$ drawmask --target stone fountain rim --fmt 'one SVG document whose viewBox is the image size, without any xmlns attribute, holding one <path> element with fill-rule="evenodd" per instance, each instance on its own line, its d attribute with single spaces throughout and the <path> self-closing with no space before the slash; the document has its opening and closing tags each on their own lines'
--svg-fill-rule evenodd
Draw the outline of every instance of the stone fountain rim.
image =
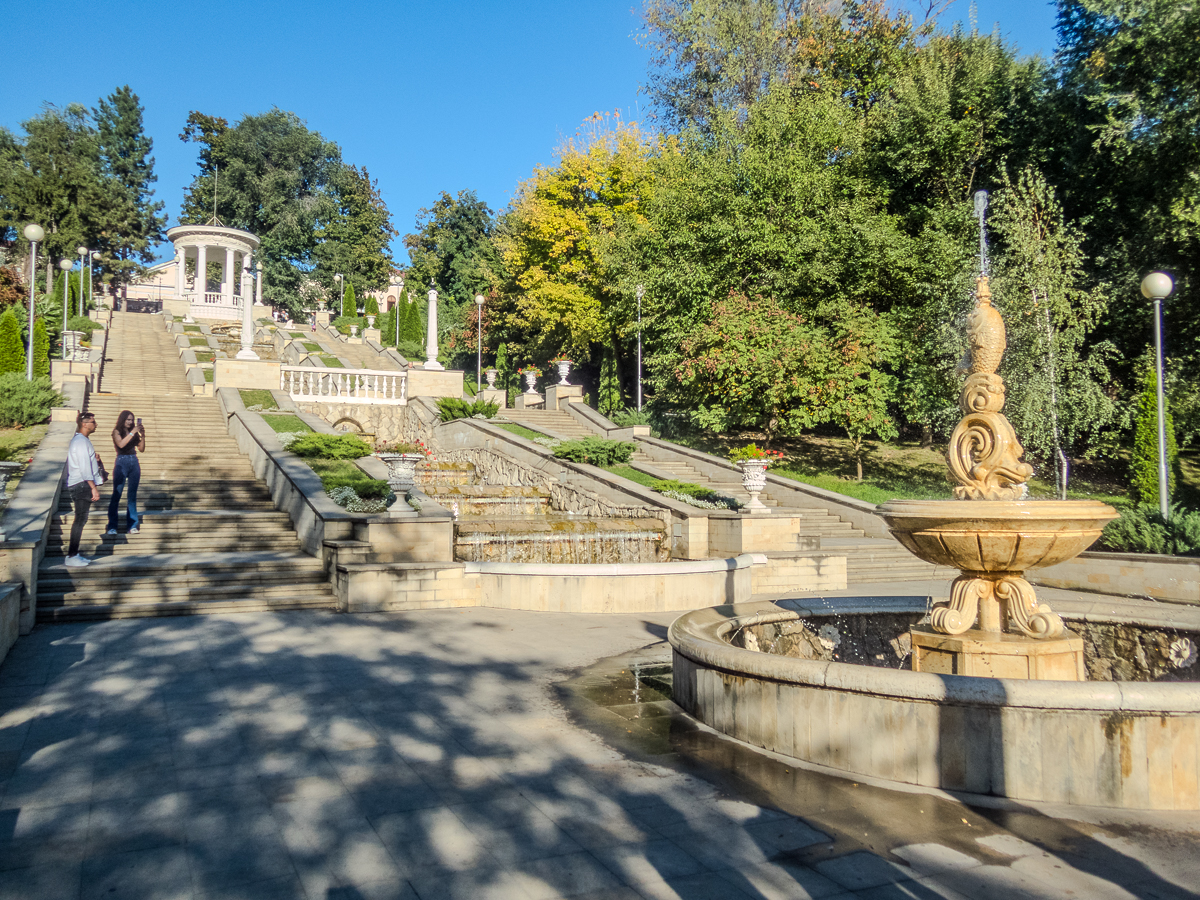
<svg viewBox="0 0 1200 900">
<path fill-rule="evenodd" d="M 913 499 L 894 499 L 876 507 L 876 513 L 885 518 L 908 519 L 932 518 L 954 521 L 965 519 L 983 519 L 991 521 L 1010 519 L 1032 522 L 1056 520 L 1081 521 L 1118 518 L 1119 513 L 1114 507 L 1097 500 L 1026 499 L 1022 500 L 963 500 L 948 498 L 943 500 Z"/>
<path fill-rule="evenodd" d="M 739 627 L 799 620 L 803 614 L 818 615 L 822 610 L 784 609 L 767 600 L 742 604 L 711 607 L 683 614 L 671 624 L 667 639 L 676 653 L 700 665 L 756 679 L 909 700 L 991 707 L 1009 707 L 1063 711 L 1082 710 L 1156 714 L 1183 714 L 1200 712 L 1200 683 L 1038 681 L 934 674 L 832 661 L 808 660 L 758 652 L 732 646 L 724 637 Z M 883 612 L 898 611 L 877 606 L 868 611 Z"/>
</svg>

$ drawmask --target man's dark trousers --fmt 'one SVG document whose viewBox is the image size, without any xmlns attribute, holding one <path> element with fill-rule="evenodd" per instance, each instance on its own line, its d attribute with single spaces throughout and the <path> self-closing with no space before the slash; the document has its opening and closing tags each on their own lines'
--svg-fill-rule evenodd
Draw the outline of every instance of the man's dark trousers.
<svg viewBox="0 0 1200 900">
<path fill-rule="evenodd" d="M 86 481 L 69 488 L 74 507 L 74 513 L 69 542 L 68 556 L 74 556 L 78 554 L 83 530 L 87 522 L 92 501 L 92 488 Z"/>
</svg>

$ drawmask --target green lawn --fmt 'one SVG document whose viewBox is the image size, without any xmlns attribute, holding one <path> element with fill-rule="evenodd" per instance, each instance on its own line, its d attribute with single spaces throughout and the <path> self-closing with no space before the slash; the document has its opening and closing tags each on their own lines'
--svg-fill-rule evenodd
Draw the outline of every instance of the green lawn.
<svg viewBox="0 0 1200 900">
<path fill-rule="evenodd" d="M 183 329 L 184 333 L 188 333 L 201 334 L 201 329 L 199 325 L 184 324 Z"/>
<path fill-rule="evenodd" d="M 342 361 L 338 358 L 332 355 L 324 353 L 318 353 L 317 355 L 328 368 L 343 368 L 345 367 Z"/>
<path fill-rule="evenodd" d="M 276 410 L 279 408 L 272 394 L 269 390 L 261 389 L 239 389 L 239 393 L 244 404 L 248 408 L 257 406 L 264 410 Z"/>
<path fill-rule="evenodd" d="M 208 383 L 212 383 L 214 379 L 214 369 L 210 368 L 206 368 L 202 370 L 204 374 L 205 381 Z"/>
<path fill-rule="evenodd" d="M 215 358 L 215 352 L 211 350 L 195 350 L 194 353 L 198 362 L 203 363 L 213 362 Z"/>
<path fill-rule="evenodd" d="M 307 341 L 303 341 L 302 345 L 308 353 L 318 353 L 322 352 L 319 344 L 314 342 Z"/>
<path fill-rule="evenodd" d="M 347 484 L 357 489 L 357 485 L 376 484 L 376 480 L 367 475 L 351 460 L 337 460 L 306 458 L 304 460 L 320 477 L 323 485 L 327 491 L 339 486 Z"/>
<path fill-rule="evenodd" d="M 514 423 L 491 422 L 495 425 L 516 435 L 530 440 L 543 439 L 549 437 L 544 434 Z"/>
<path fill-rule="evenodd" d="M 207 347 L 208 345 L 208 338 L 204 336 L 189 336 L 189 342 L 192 347 L 198 347 L 196 346 Z"/>
<path fill-rule="evenodd" d="M 311 432 L 313 430 L 297 416 L 289 413 L 279 414 L 264 413 L 261 418 L 277 433 Z"/>
<path fill-rule="evenodd" d="M 606 471 L 635 482 L 650 489 L 657 479 L 626 464 L 620 464 L 604 467 Z"/>
<path fill-rule="evenodd" d="M 0 461 L 24 461 L 29 458 L 40 443 L 48 428 L 47 424 L 41 424 L 20 429 L 8 428 L 0 428 Z"/>
</svg>

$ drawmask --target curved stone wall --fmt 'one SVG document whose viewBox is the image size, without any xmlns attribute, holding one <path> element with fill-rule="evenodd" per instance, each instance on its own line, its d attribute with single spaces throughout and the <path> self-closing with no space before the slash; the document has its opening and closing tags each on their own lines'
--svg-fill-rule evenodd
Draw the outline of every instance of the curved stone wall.
<svg viewBox="0 0 1200 900">
<path fill-rule="evenodd" d="M 731 646 L 727 637 L 746 625 L 785 622 L 832 611 L 754 603 L 705 609 L 679 617 L 668 632 L 674 655 L 674 700 L 684 709 L 719 732 L 775 752 L 851 774 L 963 792 L 1032 801 L 1141 809 L 1200 810 L 1200 684 L 1182 683 L 1025 681 L 948 676 L 771 655 Z M 841 612 L 900 611 L 876 606 L 860 609 L 847 605 Z"/>
</svg>

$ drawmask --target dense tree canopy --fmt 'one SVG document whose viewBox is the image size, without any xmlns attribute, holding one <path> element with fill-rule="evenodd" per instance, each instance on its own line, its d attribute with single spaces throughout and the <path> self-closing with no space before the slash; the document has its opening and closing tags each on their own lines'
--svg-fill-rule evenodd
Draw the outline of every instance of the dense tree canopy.
<svg viewBox="0 0 1200 900">
<path fill-rule="evenodd" d="M 250 230 L 261 238 L 259 256 L 265 270 L 264 296 L 271 302 L 300 313 L 302 285 L 309 279 L 323 285 L 332 298 L 335 293 L 334 275 L 339 273 L 361 290 L 383 287 L 392 266 L 387 247 L 394 232 L 388 211 L 366 169 L 344 164 L 339 146 L 311 130 L 293 113 L 275 109 L 262 114 L 244 116 L 234 127 L 222 118 L 192 112 L 180 138 L 200 144 L 199 172 L 185 194 L 181 215 L 184 222 L 206 222 L 215 214 L 226 225 Z"/>
</svg>

